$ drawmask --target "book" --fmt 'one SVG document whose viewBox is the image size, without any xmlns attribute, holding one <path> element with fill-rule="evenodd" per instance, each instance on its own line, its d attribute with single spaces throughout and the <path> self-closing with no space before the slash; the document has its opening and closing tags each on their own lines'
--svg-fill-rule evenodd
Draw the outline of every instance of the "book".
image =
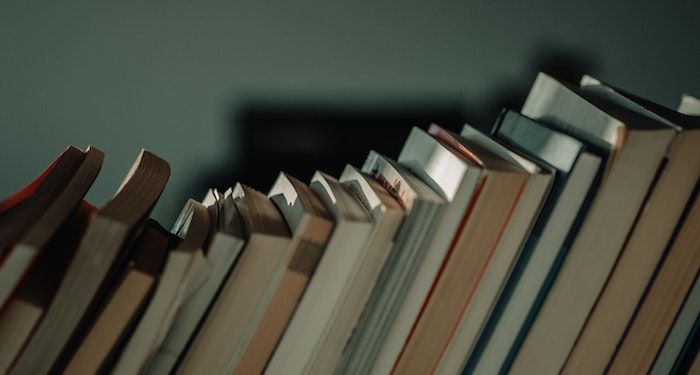
<svg viewBox="0 0 700 375">
<path fill-rule="evenodd" d="M 700 323 L 698 319 L 700 315 L 700 279 L 696 277 L 692 287 L 685 300 L 682 307 L 666 337 L 650 371 L 650 375 L 661 375 L 675 373 L 679 373 L 681 362 L 688 351 L 688 347 L 691 343 L 693 335 L 697 334 Z"/>
<path fill-rule="evenodd" d="M 329 242 L 335 232 L 333 218 L 320 199 L 308 185 L 285 173 L 280 173 L 268 196 L 280 210 L 292 232 L 289 257 L 284 261 L 283 268 L 270 285 L 269 299 L 265 302 L 264 311 L 257 321 L 233 372 L 242 374 L 253 373 L 261 373 L 269 363 L 294 315 L 325 252 L 336 245 Z"/>
<path fill-rule="evenodd" d="M 532 318 L 531 312 L 536 308 L 542 292 L 546 291 L 578 229 L 578 224 L 587 212 L 590 198 L 596 190 L 597 182 L 603 164 L 600 152 L 569 135 L 519 114 L 511 113 L 492 131 L 496 139 L 531 158 L 550 167 L 554 172 L 554 181 L 530 235 L 493 310 L 469 356 L 465 357 L 465 371 L 477 373 L 499 373 L 512 357 L 512 353 L 521 338 L 521 333 Z"/>
<path fill-rule="evenodd" d="M 16 244 L 35 222 L 37 216 L 41 214 L 54 198 L 62 192 L 81 164 L 85 155 L 81 150 L 71 146 L 62 152 L 44 171 L 25 187 L 4 201 L 0 218 L 0 250 L 3 254 L 3 264 L 5 259 L 8 248 Z"/>
<path fill-rule="evenodd" d="M 164 268 L 159 278 L 157 286 L 143 314 L 119 356 L 112 371 L 118 374 L 130 374 L 143 372 L 147 367 L 149 362 L 164 339 L 180 307 L 196 288 L 202 284 L 209 274 L 209 266 L 201 249 L 208 235 L 209 227 L 209 214 L 207 208 L 195 200 L 189 199 L 173 227 L 173 233 L 183 240 L 168 253 Z"/>
<path fill-rule="evenodd" d="M 46 373 L 50 371 L 73 335 L 81 324 L 88 324 L 82 320 L 97 304 L 92 302 L 100 293 L 101 287 L 109 272 L 133 232 L 137 229 L 148 214 L 163 190 L 171 172 L 167 163 L 153 154 L 144 150 L 140 154 L 114 197 L 94 215 L 87 227 L 73 258 L 44 317 L 10 370 L 10 374 Z"/>
<path fill-rule="evenodd" d="M 52 164 L 34 193 L 22 202 L 21 206 L 15 208 L 0 219 L 10 221 L 5 224 L 0 224 L 0 250 L 2 254 L 0 265 L 0 308 L 4 305 L 29 269 L 41 250 L 49 241 L 62 224 L 81 201 L 99 173 L 105 154 L 93 147 L 89 147 L 85 153 L 71 146 Z"/>
<path fill-rule="evenodd" d="M 524 115 L 549 122 L 554 126 L 571 131 L 584 140 L 610 150 L 604 176 L 588 213 L 560 268 L 558 273 L 535 316 L 512 363 L 511 372 L 551 373 L 560 371 L 622 248 L 652 186 L 656 175 L 676 133 L 674 129 L 656 119 L 647 117 L 611 101 L 605 101 L 578 88 L 564 84 L 540 72 L 522 109 Z"/>
<path fill-rule="evenodd" d="M 179 310 L 171 326 L 167 335 L 149 364 L 146 373 L 153 374 L 169 374 L 175 369 L 181 356 L 186 350 L 191 338 L 195 335 L 200 325 L 207 316 L 210 307 L 220 291 L 224 282 L 229 275 L 245 244 L 241 220 L 234 206 L 225 204 L 223 195 L 217 190 L 211 189 L 201 203 L 208 207 L 210 215 L 210 233 L 205 253 L 206 259 L 210 270 L 209 275 L 202 285 L 186 300 Z"/>
<path fill-rule="evenodd" d="M 319 198 L 335 222 L 334 228 L 311 279 L 265 371 L 269 374 L 291 374 L 304 373 L 318 344 L 323 340 L 326 328 L 349 280 L 355 265 L 361 260 L 372 234 L 373 226 L 370 214 L 354 196 L 336 179 L 324 173 L 318 171 L 313 175 L 309 187 Z"/>
<path fill-rule="evenodd" d="M 700 237 L 697 228 L 700 218 L 700 201 L 697 197 L 699 189 L 697 184 L 691 202 L 689 202 L 681 225 L 676 235 L 647 292 L 607 368 L 610 374 L 628 373 L 632 371 L 636 373 L 648 372 L 651 368 L 654 360 L 684 301 L 693 284 L 700 269 Z"/>
<path fill-rule="evenodd" d="M 471 214 L 473 203 L 482 191 L 486 181 L 483 164 L 477 156 L 468 152 L 456 154 L 446 142 L 436 139 L 418 128 L 414 128 L 408 138 L 399 156 L 399 161 L 448 201 L 444 215 L 438 223 L 431 247 L 418 265 L 415 276 L 407 284 L 408 288 L 403 301 L 399 301 L 396 312 L 387 325 L 387 333 L 379 351 L 372 372 L 383 373 L 390 371 L 400 356 L 404 345 L 408 340 L 419 317 L 430 298 L 436 279 L 440 278 L 447 263 L 460 243 L 465 226 Z M 519 183 L 516 178 L 514 185 L 519 188 Z"/>
<path fill-rule="evenodd" d="M 613 102 L 644 116 L 666 124 L 676 130 L 674 137 L 641 211 L 607 280 L 574 345 L 563 369 L 563 373 L 602 372 L 609 361 L 652 277 L 687 203 L 700 175 L 700 118 L 693 118 L 662 107 L 602 83 L 586 75 L 581 84 L 584 90 L 609 102 Z"/>
<path fill-rule="evenodd" d="M 539 165 L 534 161 L 525 158 L 470 126 L 465 124 L 460 135 L 465 139 L 527 172 L 527 181 L 519 197 L 516 205 L 497 245 L 493 250 L 491 258 L 479 279 L 478 283 L 462 312 L 459 324 L 454 330 L 434 370 L 438 373 L 458 373 L 462 370 L 465 358 L 469 356 L 493 308 L 528 237 L 551 186 L 554 177 L 552 168 L 543 164 Z M 496 126 L 505 121 L 517 121 L 518 114 L 505 110 L 496 122 Z"/>
<path fill-rule="evenodd" d="M 700 99 L 686 94 L 682 96 L 681 102 L 678 109 L 678 112 L 682 113 L 687 115 L 700 116 Z"/>
<path fill-rule="evenodd" d="M 395 161 L 371 150 L 361 170 L 376 179 L 393 196 L 397 199 L 406 210 L 407 215 L 395 238 L 394 245 L 366 305 L 360 321 L 357 325 L 350 340 L 345 347 L 335 372 L 342 373 L 366 373 L 370 372 L 387 332 L 388 328 L 396 313 L 400 303 L 404 300 L 419 265 L 426 253 L 435 248 L 439 250 L 445 240 L 436 238 L 439 223 L 443 219 L 446 201 L 416 176 Z M 442 228 L 451 227 L 446 225 Z"/>
<path fill-rule="evenodd" d="M 97 208 L 82 200 L 46 245 L 42 246 L 50 251 L 41 252 L 32 266 L 27 272 L 22 282 L 15 290 L 12 297 L 0 312 L 0 369 L 0 373 L 6 373 L 43 316 L 46 309 L 51 302 L 58 286 L 88 224 L 90 217 Z"/>
<path fill-rule="evenodd" d="M 405 212 L 399 201 L 395 198 L 377 181 L 356 167 L 347 165 L 341 175 L 339 180 L 361 203 L 371 215 L 374 223 L 374 227 L 363 259 L 355 265 L 350 281 L 342 293 L 341 300 L 335 307 L 332 319 L 326 327 L 326 332 L 323 340 L 319 340 L 316 345 L 316 353 L 312 362 L 305 367 L 305 372 L 321 374 L 332 372 L 337 366 L 341 358 L 346 344 L 350 339 L 355 327 L 362 317 L 364 308 L 369 298 L 394 244 L 394 237 L 405 219 Z"/>
<path fill-rule="evenodd" d="M 700 205 L 698 198 L 700 175 L 700 101 L 685 94 L 677 112 L 586 75 L 573 85 L 539 73 L 520 112 L 503 110 L 488 134 L 466 125 L 457 133 L 437 125 L 411 130 L 396 160 L 371 150 L 360 169 L 348 163 L 338 179 L 317 169 L 307 184 L 282 171 L 266 195 L 239 182 L 224 192 L 211 188 L 200 202 L 189 199 L 169 231 L 149 217 L 171 174 L 167 162 L 143 150 L 113 197 L 99 209 L 83 198 L 99 172 L 104 155 L 92 146 L 84 151 L 70 146 L 27 185 L 0 202 L 0 374 L 58 373 L 175 374 L 225 373 L 251 374 L 359 374 L 700 373 Z M 265 139 L 273 161 L 276 147 L 287 140 L 278 136 Z M 260 169 L 259 159 L 246 168 Z M 346 141 L 345 151 L 356 146 Z"/>
<path fill-rule="evenodd" d="M 254 324 L 260 317 L 266 298 L 270 293 L 271 282 L 284 270 L 291 253 L 289 228 L 282 215 L 272 202 L 262 193 L 244 185 L 236 184 L 233 190 L 226 191 L 225 199 L 233 202 L 241 218 L 246 238 L 246 245 L 235 267 L 213 305 L 210 312 L 185 355 L 181 364 L 177 371 L 184 374 L 207 372 L 213 371 L 219 373 L 232 371 L 252 331 Z"/>
<path fill-rule="evenodd" d="M 432 125 L 429 130 L 435 141 L 442 143 L 450 151 L 464 160 L 466 168 L 481 169 L 481 179 L 476 192 L 472 197 L 460 230 L 454 237 L 450 252 L 446 257 L 439 271 L 415 321 L 410 329 L 402 350 L 393 366 L 394 372 L 420 374 L 435 371 L 441 357 L 460 321 L 463 312 L 472 297 L 481 277 L 502 237 L 504 228 L 506 227 L 527 183 L 527 171 L 518 164 L 510 163 L 510 159 L 505 159 L 477 142 L 459 136 Z"/>
<path fill-rule="evenodd" d="M 85 337 L 65 368 L 63 373 L 74 374 L 91 374 L 107 371 L 110 363 L 130 331 L 137 322 L 144 307 L 160 274 L 164 260 L 167 254 L 170 238 L 169 233 L 155 222 L 151 221 L 145 224 L 145 228 L 134 245 L 129 266 Z"/>
</svg>

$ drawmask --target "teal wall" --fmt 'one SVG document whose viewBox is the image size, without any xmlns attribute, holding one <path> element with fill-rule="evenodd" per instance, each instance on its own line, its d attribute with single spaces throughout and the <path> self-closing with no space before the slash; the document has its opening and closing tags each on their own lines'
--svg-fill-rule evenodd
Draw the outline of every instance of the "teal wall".
<svg viewBox="0 0 700 375">
<path fill-rule="evenodd" d="M 108 154 L 102 173 L 88 196 L 99 205 L 113 193 L 140 148 L 147 148 L 171 161 L 173 178 L 156 210 L 156 216 L 168 227 L 190 193 L 198 198 L 205 193 L 187 190 L 199 168 L 219 163 L 223 155 L 235 154 L 229 114 L 252 96 L 288 101 L 305 100 L 377 105 L 386 100 L 457 100 L 474 109 L 507 86 L 527 87 L 533 79 L 537 55 L 558 49 L 590 60 L 601 78 L 673 107 L 683 91 L 700 95 L 700 1 L 493 1 L 316 1 L 303 3 L 292 1 L 181 1 L 137 2 L 99 1 L 38 3 L 34 1 L 2 1 L 0 9 L 0 196 L 8 195 L 29 180 L 68 144 L 97 146 Z"/>
</svg>

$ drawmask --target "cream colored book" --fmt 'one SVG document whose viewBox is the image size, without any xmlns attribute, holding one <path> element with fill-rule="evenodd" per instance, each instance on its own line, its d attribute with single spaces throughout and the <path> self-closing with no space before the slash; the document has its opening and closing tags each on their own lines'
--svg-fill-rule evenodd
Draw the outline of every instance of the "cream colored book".
<svg viewBox="0 0 700 375">
<path fill-rule="evenodd" d="M 265 195 L 246 186 L 237 183 L 233 191 L 227 192 L 226 200 L 233 201 L 241 217 L 246 237 L 246 245 L 241 256 L 193 341 L 177 371 L 184 374 L 221 373 L 231 372 L 252 331 L 254 324 L 259 318 L 270 291 L 271 283 L 285 268 L 291 252 L 289 229 L 280 212 Z"/>
<path fill-rule="evenodd" d="M 269 298 L 265 303 L 261 316 L 255 323 L 252 333 L 232 371 L 237 374 L 260 373 L 264 370 L 295 312 L 325 250 L 334 228 L 334 223 L 329 213 L 317 195 L 304 183 L 284 173 L 280 174 L 268 195 L 280 210 L 290 227 L 292 234 L 290 258 L 285 260 L 285 269 L 271 284 Z"/>
<path fill-rule="evenodd" d="M 356 264 L 362 258 L 367 242 L 371 237 L 373 225 L 370 214 L 352 194 L 336 179 L 317 171 L 312 178 L 310 188 L 318 196 L 332 216 L 335 222 L 335 227 L 321 258 L 288 326 L 265 370 L 266 374 L 303 374 L 318 344 L 322 341 L 324 332 L 340 299 Z"/>
<path fill-rule="evenodd" d="M 444 230 L 455 230 L 457 223 L 440 226 L 445 220 L 446 201 L 426 184 L 395 161 L 371 150 L 364 164 L 362 170 L 380 183 L 405 209 L 408 214 L 395 237 L 394 245 L 377 280 L 359 321 L 343 351 L 341 359 L 334 372 L 343 373 L 368 373 L 371 369 L 399 306 L 405 299 L 412 282 L 421 263 L 430 252 L 440 253 L 452 237 L 445 234 Z"/>
<path fill-rule="evenodd" d="M 682 96 L 681 102 L 678 108 L 678 112 L 688 115 L 695 116 L 700 116 L 700 99 L 686 94 Z"/>
<path fill-rule="evenodd" d="M 212 231 L 205 255 L 210 268 L 209 276 L 206 280 L 187 300 L 180 309 L 169 330 L 168 334 L 156 353 L 145 372 L 149 374 L 169 374 L 174 370 L 180 357 L 185 350 L 191 337 L 196 334 L 198 327 L 206 317 L 209 308 L 218 294 L 226 278 L 230 273 L 245 243 L 239 216 L 234 207 L 225 207 L 223 195 L 215 190 L 210 190 L 202 203 L 208 207 L 211 219 L 210 224 Z"/>
<path fill-rule="evenodd" d="M 346 188 L 355 195 L 367 210 L 371 213 L 374 224 L 373 232 L 362 260 L 356 264 L 349 281 L 342 293 L 341 300 L 336 306 L 322 336 L 323 338 L 317 342 L 314 354 L 304 369 L 304 373 L 322 374 L 331 373 L 336 368 L 345 347 L 362 315 L 363 311 L 393 246 L 395 237 L 405 218 L 405 211 L 399 201 L 390 195 L 378 181 L 353 166 L 347 165 L 339 179 Z"/>
<path fill-rule="evenodd" d="M 92 219 L 83 236 L 79 246 L 43 319 L 39 324 L 10 371 L 13 374 L 42 374 L 50 371 L 61 354 L 76 328 L 80 325 L 85 313 L 94 308 L 91 304 L 110 269 L 126 242 L 148 214 L 162 192 L 170 175 L 170 168 L 165 161 L 146 151 L 142 151 L 116 194 Z"/>
</svg>

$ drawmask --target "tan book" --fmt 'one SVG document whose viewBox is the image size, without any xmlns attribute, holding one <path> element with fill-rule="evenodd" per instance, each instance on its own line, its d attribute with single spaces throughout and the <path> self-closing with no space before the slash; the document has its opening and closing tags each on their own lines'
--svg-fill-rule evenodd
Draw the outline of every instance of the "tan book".
<svg viewBox="0 0 700 375">
<path fill-rule="evenodd" d="M 17 287 L 39 253 L 78 204 L 92 184 L 100 170 L 104 156 L 102 152 L 90 146 L 84 154 L 72 146 L 62 154 L 35 192 L 18 207 L 0 220 L 9 220 L 6 224 L 0 222 L 0 249 L 5 249 L 0 265 L 0 308 L 9 299 L 13 291 Z"/>
<path fill-rule="evenodd" d="M 209 214 L 207 208 L 194 200 L 190 199 L 183 209 L 174 226 L 173 233 L 182 238 L 181 243 L 169 253 L 163 270 L 154 293 L 137 325 L 127 342 L 112 371 L 116 374 L 131 374 L 142 373 L 166 336 L 179 308 L 193 290 L 203 283 L 209 272 L 209 267 L 201 250 L 209 232 Z"/>
<path fill-rule="evenodd" d="M 166 257 L 170 238 L 169 234 L 155 222 L 146 223 L 144 230 L 135 244 L 130 265 L 87 334 L 64 370 L 65 374 L 93 374 L 106 371 L 109 359 L 114 355 L 118 345 L 126 338 L 132 325 L 136 323 L 138 317 L 152 290 L 161 271 L 163 262 Z"/>
<path fill-rule="evenodd" d="M 686 116 L 639 98 L 604 85 L 590 77 L 585 77 L 582 83 L 583 87 L 648 117 L 667 123 L 676 129 L 676 134 L 658 176 L 633 229 L 620 255 L 563 368 L 563 372 L 569 374 L 585 374 L 604 371 L 627 327 L 661 259 L 700 175 L 700 119 Z"/>
<path fill-rule="evenodd" d="M 238 374 L 262 373 L 269 361 L 295 312 L 322 255 L 334 227 L 329 213 L 320 200 L 306 184 L 282 172 L 268 194 L 271 200 L 277 205 L 292 230 L 292 241 L 290 246 L 293 250 L 286 262 L 286 268 L 279 278 L 273 281 L 271 298 L 267 301 L 261 318 L 256 322 L 254 330 L 232 372 Z"/>
<path fill-rule="evenodd" d="M 555 373 L 561 370 L 572 347 L 610 273 L 643 205 L 659 169 L 676 133 L 674 129 L 662 122 L 643 116 L 620 105 L 602 100 L 594 95 L 589 95 L 577 86 L 569 86 L 540 72 L 522 109 L 523 114 L 569 132 L 591 144 L 610 151 L 602 181 L 591 203 L 590 209 L 566 255 L 524 338 L 511 367 L 512 373 Z"/>
<path fill-rule="evenodd" d="M 284 218 L 271 200 L 261 193 L 238 183 L 232 192 L 227 192 L 227 200 L 233 200 L 242 220 L 247 242 L 242 254 L 183 360 L 177 372 L 185 374 L 218 373 L 231 372 L 252 332 L 255 322 L 259 319 L 266 301 L 271 292 L 270 287 L 273 281 L 284 271 L 291 252 L 289 230 Z"/>
<path fill-rule="evenodd" d="M 694 359 L 693 360 L 689 369 L 688 370 L 688 375 L 700 375 L 700 354 L 696 354 Z"/>
<path fill-rule="evenodd" d="M 471 140 L 457 136 L 434 125 L 428 130 L 432 136 L 465 162 L 469 168 L 483 169 L 482 182 L 473 197 L 464 220 L 465 224 L 455 237 L 453 247 L 436 278 L 419 314 L 393 367 L 392 372 L 402 374 L 424 374 L 432 372 L 437 366 L 441 357 L 460 321 L 465 308 L 471 299 L 480 280 L 481 276 L 500 240 L 527 182 L 527 172 L 521 166 L 514 164 Z M 423 137 L 431 137 L 425 133 Z"/>
<path fill-rule="evenodd" d="M 0 310 L 0 365 L 0 373 L 6 373 L 37 325 L 51 301 L 65 271 L 73 256 L 81 238 L 89 222 L 90 217 L 97 208 L 83 201 L 73 211 L 55 235 L 44 247 L 49 250 L 39 254 L 22 282 L 15 291 L 12 297 L 7 303 L 4 309 Z"/>
<path fill-rule="evenodd" d="M 45 315 L 10 371 L 13 374 L 48 374 L 80 324 L 87 324 L 81 321 L 86 313 L 95 308 L 93 302 L 104 280 L 127 240 L 148 214 L 163 190 L 170 174 L 169 166 L 165 161 L 146 151 L 142 151 L 114 197 L 93 217 L 82 238 L 75 255 Z"/>
<path fill-rule="evenodd" d="M 608 367 L 608 374 L 646 373 L 650 370 L 654 360 L 684 301 L 687 294 L 692 286 L 700 267 L 700 230 L 700 201 L 697 197 L 698 189 L 696 185 L 692 203 L 680 229 L 658 270 L 626 333 Z"/>
<path fill-rule="evenodd" d="M 478 285 L 465 305 L 459 324 L 451 335 L 434 370 L 438 373 L 446 373 L 455 374 L 460 372 L 465 360 L 471 353 L 486 325 L 489 317 L 504 289 L 507 281 L 531 234 L 532 230 L 555 179 L 552 169 L 543 164 L 538 165 L 531 160 L 521 156 L 514 151 L 466 124 L 460 133 L 461 137 L 494 153 L 510 163 L 518 166 L 527 172 L 527 181 L 501 237 L 493 251 L 491 258 L 479 279 Z M 497 121 L 494 129 L 501 129 L 524 120 L 520 115 L 510 111 L 504 111 Z"/>
</svg>

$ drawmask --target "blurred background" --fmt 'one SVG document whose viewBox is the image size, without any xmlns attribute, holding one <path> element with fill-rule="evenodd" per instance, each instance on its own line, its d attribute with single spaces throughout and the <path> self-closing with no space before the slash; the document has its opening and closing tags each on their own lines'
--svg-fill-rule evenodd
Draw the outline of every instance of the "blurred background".
<svg viewBox="0 0 700 375">
<path fill-rule="evenodd" d="M 113 194 L 141 148 L 147 148 L 171 162 L 172 178 L 153 215 L 166 226 L 171 225 L 187 197 L 202 198 L 209 186 L 224 188 L 240 180 L 266 193 L 280 168 L 308 181 L 316 168 L 337 176 L 347 162 L 360 166 L 370 148 L 395 158 L 411 126 L 425 126 L 433 122 L 458 131 L 465 122 L 487 131 L 502 106 L 519 109 L 536 74 L 540 69 L 570 80 L 585 72 L 664 105 L 676 108 L 681 93 L 700 94 L 700 1 L 572 0 L 497 1 L 308 1 L 234 1 L 182 1 L 0 2 L 0 196 L 5 197 L 28 182 L 68 145 L 95 145 L 107 154 L 103 169 L 87 198 L 99 206 Z"/>
</svg>

